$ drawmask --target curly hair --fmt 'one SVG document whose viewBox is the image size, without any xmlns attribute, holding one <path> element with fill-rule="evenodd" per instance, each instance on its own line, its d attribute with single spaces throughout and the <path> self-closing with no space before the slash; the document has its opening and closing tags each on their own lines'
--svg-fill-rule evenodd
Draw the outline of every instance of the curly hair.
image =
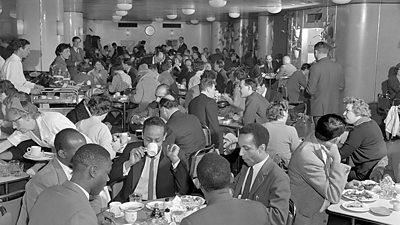
<svg viewBox="0 0 400 225">
<path fill-rule="evenodd" d="M 362 99 L 361 99 L 354 97 L 345 97 L 343 101 L 343 102 L 345 105 L 350 104 L 352 105 L 352 110 L 356 116 L 369 117 L 371 117 L 371 112 L 369 108 L 369 105 Z"/>
<path fill-rule="evenodd" d="M 109 112 L 110 111 L 112 107 L 112 103 L 110 97 L 104 94 L 100 94 L 102 95 L 96 95 L 91 97 L 88 103 L 88 107 L 92 115 L 96 115 L 97 116 L 102 115 Z"/>
<path fill-rule="evenodd" d="M 267 111 L 267 117 L 269 121 L 278 121 L 276 120 L 283 118 L 285 115 L 285 111 L 287 114 L 288 110 L 288 101 L 286 100 L 283 100 L 272 103 L 268 108 Z"/>
</svg>

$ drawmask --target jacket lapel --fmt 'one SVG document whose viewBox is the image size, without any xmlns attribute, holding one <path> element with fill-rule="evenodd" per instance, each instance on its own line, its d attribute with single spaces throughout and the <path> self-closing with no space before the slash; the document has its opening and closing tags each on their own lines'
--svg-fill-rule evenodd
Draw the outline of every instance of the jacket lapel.
<svg viewBox="0 0 400 225">
<path fill-rule="evenodd" d="M 64 171 L 61 166 L 59 161 L 55 158 L 51 162 L 53 166 L 57 175 L 59 185 L 60 184 L 61 184 L 68 180 L 68 179 Z"/>
<path fill-rule="evenodd" d="M 234 195 L 233 195 L 236 199 L 238 196 L 241 192 L 242 187 L 244 182 L 245 176 L 248 169 L 247 165 L 243 165 L 241 170 L 238 176 L 238 181 L 236 185 L 235 186 Z"/>
<path fill-rule="evenodd" d="M 135 189 L 138 183 L 145 164 L 145 157 L 143 157 L 137 164 L 133 165 L 129 173 L 133 174 L 132 175 L 132 189 L 129 191 L 133 192 Z M 137 172 L 134 172 L 135 171 Z"/>
<path fill-rule="evenodd" d="M 271 163 L 273 163 L 271 158 L 269 157 L 262 167 L 261 169 L 257 175 L 254 181 L 250 191 L 249 196 L 252 196 L 257 190 L 261 185 L 268 174 L 269 171 L 271 166 Z"/>
</svg>

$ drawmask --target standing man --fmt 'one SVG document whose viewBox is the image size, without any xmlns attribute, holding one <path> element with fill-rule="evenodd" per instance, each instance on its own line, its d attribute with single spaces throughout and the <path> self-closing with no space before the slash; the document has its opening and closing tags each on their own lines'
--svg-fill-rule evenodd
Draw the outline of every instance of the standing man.
<svg viewBox="0 0 400 225">
<path fill-rule="evenodd" d="M 345 87 L 345 80 L 343 70 L 341 65 L 332 61 L 327 57 L 331 46 L 324 42 L 318 42 L 314 47 L 314 54 L 317 61 L 310 69 L 310 77 L 307 86 L 307 92 L 311 95 L 310 104 L 310 114 L 313 118 L 315 124 L 317 124 L 318 119 L 323 115 L 331 113 L 340 114 L 339 112 L 342 96 L 342 92 Z"/>
<path fill-rule="evenodd" d="M 294 224 L 299 225 L 309 224 L 310 225 L 322 225 L 327 224 L 328 215 L 325 213 L 325 209 L 332 203 L 338 203 L 347 181 L 347 176 L 350 170 L 350 166 L 341 163 L 341 156 L 336 144 L 345 130 L 345 122 L 341 116 L 333 114 L 327 114 L 320 118 L 316 126 L 315 132 L 307 136 L 303 142 L 292 154 L 289 166 L 290 185 L 292 192 L 291 198 L 294 202 L 297 208 L 297 212 Z"/>
<path fill-rule="evenodd" d="M 179 53 L 183 56 L 184 53 L 187 48 L 187 46 L 184 42 L 184 37 L 180 36 L 178 40 L 179 40 L 179 47 L 177 51 Z"/>
<path fill-rule="evenodd" d="M 223 146 L 222 141 L 223 141 L 219 125 L 218 116 L 218 108 L 215 100 L 216 88 L 215 89 L 216 83 L 213 79 L 209 78 L 205 78 L 200 81 L 200 88 L 201 94 L 192 100 L 189 104 L 188 110 L 190 114 L 197 116 L 201 123 L 205 125 L 210 129 L 211 135 L 211 141 L 213 145 L 217 148 L 222 150 Z"/>
<path fill-rule="evenodd" d="M 216 89 L 217 89 L 219 93 L 225 93 L 225 90 L 228 79 L 226 72 L 224 69 L 224 61 L 222 60 L 217 60 L 214 64 L 214 70 L 217 74 L 216 81 Z"/>
<path fill-rule="evenodd" d="M 254 79 L 248 78 L 241 81 L 240 86 L 240 93 L 242 98 L 246 98 L 245 105 L 245 109 L 243 115 L 243 126 L 252 123 L 257 123 L 262 124 L 267 122 L 266 114 L 269 103 L 266 98 L 264 98 L 261 94 L 257 93 L 258 84 Z"/>
<path fill-rule="evenodd" d="M 110 213 L 104 212 L 96 214 L 89 203 L 89 195 L 98 195 L 103 189 L 109 179 L 108 175 L 111 169 L 112 163 L 108 151 L 102 147 L 96 144 L 88 144 L 79 148 L 72 160 L 73 164 L 73 172 L 71 180 L 59 185 L 54 186 L 47 189 L 42 192 L 31 211 L 29 225 L 54 225 L 77 224 L 93 225 L 104 224 L 106 220 L 112 218 Z"/>
<path fill-rule="evenodd" d="M 35 94 L 39 94 L 44 87 L 33 83 L 26 80 L 23 71 L 22 59 L 26 58 L 30 52 L 30 42 L 24 39 L 18 39 L 11 42 L 9 46 L 13 51 L 13 53 L 5 62 L 1 71 L 1 80 L 8 80 L 12 82 L 17 90 L 23 92 L 30 94 L 30 93 Z"/>
<path fill-rule="evenodd" d="M 84 61 L 84 58 L 85 54 L 83 49 L 79 47 L 81 41 L 80 37 L 76 36 L 72 38 L 72 42 L 73 42 L 70 52 L 71 53 L 69 59 L 65 62 L 67 62 L 67 67 L 71 76 L 72 80 L 76 80 L 76 77 L 78 74 L 77 66 L 82 62 Z"/>
<path fill-rule="evenodd" d="M 254 200 L 263 203 L 267 210 L 266 214 L 267 220 L 267 224 L 286 224 L 289 210 L 290 186 L 290 182 L 288 177 L 285 173 L 271 158 L 267 152 L 267 148 L 269 140 L 269 134 L 267 129 L 261 125 L 253 123 L 245 126 L 239 130 L 238 143 L 240 147 L 240 155 L 245 163 L 240 172 L 235 179 L 233 186 L 233 197 L 237 198 Z"/>
</svg>

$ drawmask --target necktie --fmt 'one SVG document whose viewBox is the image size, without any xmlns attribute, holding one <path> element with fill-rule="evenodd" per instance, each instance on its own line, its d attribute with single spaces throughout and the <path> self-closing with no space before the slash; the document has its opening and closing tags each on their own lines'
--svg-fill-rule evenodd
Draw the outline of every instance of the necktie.
<svg viewBox="0 0 400 225">
<path fill-rule="evenodd" d="M 150 160 L 151 160 L 150 163 L 149 173 L 148 190 L 148 200 L 152 200 L 153 199 L 154 191 L 154 163 L 155 157 L 151 157 Z"/>
<path fill-rule="evenodd" d="M 253 175 L 253 167 L 250 167 L 250 168 L 245 184 L 243 191 L 242 196 L 241 198 L 243 199 L 247 199 L 249 195 L 251 183 Z"/>
</svg>

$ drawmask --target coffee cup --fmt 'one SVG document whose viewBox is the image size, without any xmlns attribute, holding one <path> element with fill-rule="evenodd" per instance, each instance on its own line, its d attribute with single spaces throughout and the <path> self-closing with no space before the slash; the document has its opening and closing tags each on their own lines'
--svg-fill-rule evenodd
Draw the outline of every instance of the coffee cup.
<svg viewBox="0 0 400 225">
<path fill-rule="evenodd" d="M 137 138 L 142 139 L 143 131 L 144 130 L 139 129 L 135 131 L 136 135 Z"/>
<path fill-rule="evenodd" d="M 119 202 L 111 202 L 109 205 L 110 212 L 114 214 L 116 216 L 120 215 L 121 213 L 120 205 L 123 203 Z"/>
<path fill-rule="evenodd" d="M 149 143 L 147 146 L 147 154 L 151 157 L 155 157 L 153 156 L 157 155 L 158 151 L 158 146 L 157 144 L 152 142 L 153 143 Z"/>
<path fill-rule="evenodd" d="M 42 154 L 42 150 L 40 146 L 32 146 L 27 148 L 27 153 L 31 156 L 41 156 Z"/>
<path fill-rule="evenodd" d="M 127 134 L 129 133 L 124 132 L 126 133 L 121 133 L 120 135 L 121 143 L 124 144 L 128 142 L 129 135 Z"/>
</svg>

